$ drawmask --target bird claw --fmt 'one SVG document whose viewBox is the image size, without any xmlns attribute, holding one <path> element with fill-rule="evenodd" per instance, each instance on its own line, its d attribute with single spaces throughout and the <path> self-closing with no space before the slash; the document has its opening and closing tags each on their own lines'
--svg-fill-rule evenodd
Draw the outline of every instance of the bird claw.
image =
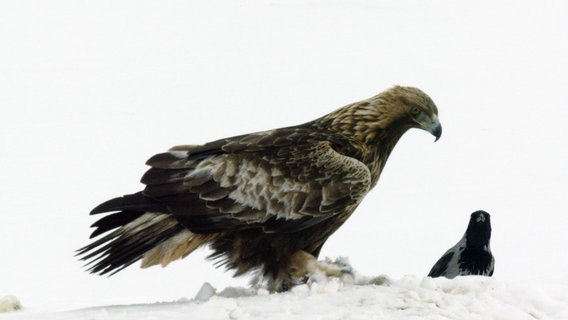
<svg viewBox="0 0 568 320">
<path fill-rule="evenodd" d="M 353 268 L 348 261 L 347 258 L 341 257 L 334 260 L 327 258 L 324 260 L 317 260 L 312 256 L 309 257 L 311 258 L 303 260 L 305 261 L 301 268 L 295 268 L 290 270 L 288 283 L 283 285 L 285 291 L 292 286 L 308 283 L 325 281 L 325 278 L 338 278 L 343 280 L 347 277 L 352 279 L 355 277 Z"/>
<path fill-rule="evenodd" d="M 345 275 L 353 276 L 353 269 L 346 258 L 341 257 L 334 260 L 333 262 L 330 258 L 327 258 L 323 261 L 317 261 L 317 268 L 324 273 L 327 277 L 342 277 Z"/>
</svg>

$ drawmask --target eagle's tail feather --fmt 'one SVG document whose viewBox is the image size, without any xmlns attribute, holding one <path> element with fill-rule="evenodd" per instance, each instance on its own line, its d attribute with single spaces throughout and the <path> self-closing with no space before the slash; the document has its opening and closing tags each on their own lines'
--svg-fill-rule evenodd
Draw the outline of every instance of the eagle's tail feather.
<svg viewBox="0 0 568 320">
<path fill-rule="evenodd" d="M 166 209 L 163 205 L 158 202 L 147 197 L 142 192 L 138 192 L 133 194 L 127 195 L 109 200 L 99 205 L 92 210 L 90 214 L 92 215 L 102 213 L 116 211 L 131 211 L 142 212 L 155 211 L 159 212 Z"/>
<path fill-rule="evenodd" d="M 186 256 L 200 246 L 215 238 L 217 234 L 196 234 L 190 231 L 163 205 L 159 202 L 144 196 L 142 191 L 134 194 L 112 199 L 96 207 L 90 214 L 113 212 L 93 223 L 92 227 L 97 227 L 91 235 L 91 239 L 107 232 L 107 234 L 78 250 L 77 255 L 87 262 L 88 271 L 102 275 L 107 274 L 111 275 L 125 268 L 139 260 L 142 260 L 142 268 L 157 264 L 164 266 L 172 261 Z"/>
<path fill-rule="evenodd" d="M 91 233 L 90 238 L 94 238 L 99 235 L 111 230 L 124 226 L 140 217 L 143 213 L 131 211 L 123 211 L 115 213 L 106 216 L 98 220 L 90 226 L 97 228 Z"/>
<path fill-rule="evenodd" d="M 112 232 L 84 247 L 78 250 L 78 255 L 82 256 L 81 260 L 90 260 L 87 265 L 91 268 L 87 269 L 93 273 L 112 275 L 139 260 L 144 259 L 146 254 L 156 248 L 166 243 L 174 244 L 171 240 L 181 233 L 188 232 L 174 217 L 160 213 L 150 212 L 139 214 L 138 217 L 121 226 L 116 221 L 129 221 L 120 217 L 121 212 L 114 214 L 119 218 L 109 218 L 107 222 L 112 220 L 111 226 L 118 229 Z M 153 259 L 159 263 L 163 263 L 161 254 Z M 185 240 L 192 241 L 192 237 L 186 237 Z M 134 213 L 126 212 L 125 214 L 129 216 Z M 106 228 L 107 224 L 102 223 Z"/>
</svg>

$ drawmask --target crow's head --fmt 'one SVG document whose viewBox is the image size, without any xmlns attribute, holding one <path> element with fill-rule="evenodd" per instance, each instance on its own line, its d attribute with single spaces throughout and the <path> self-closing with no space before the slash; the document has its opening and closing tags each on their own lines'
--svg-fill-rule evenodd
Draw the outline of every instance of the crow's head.
<svg viewBox="0 0 568 320">
<path fill-rule="evenodd" d="M 467 246 L 479 247 L 488 246 L 491 234 L 490 214 L 482 210 L 479 210 L 472 213 L 470 219 L 468 227 L 466 231 Z"/>
</svg>

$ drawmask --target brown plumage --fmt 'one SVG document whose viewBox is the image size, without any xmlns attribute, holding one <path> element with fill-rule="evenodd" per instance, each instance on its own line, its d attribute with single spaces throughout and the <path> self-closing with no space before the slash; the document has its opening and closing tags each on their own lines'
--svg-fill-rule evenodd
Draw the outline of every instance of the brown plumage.
<svg viewBox="0 0 568 320">
<path fill-rule="evenodd" d="M 175 147 L 148 160 L 149 169 L 141 180 L 146 186 L 143 191 L 110 200 L 93 209 L 92 214 L 113 212 L 94 223 L 95 230 L 91 237 L 106 234 L 78 251 L 84 260 L 90 260 L 91 272 L 100 274 L 115 273 L 141 259 L 143 267 L 159 264 L 166 265 L 172 261 L 186 256 L 201 245 L 208 245 L 213 249 L 212 257 L 239 275 L 257 270 L 273 292 L 285 290 L 302 279 L 317 267 L 316 259 L 326 239 L 342 225 L 377 182 L 390 153 L 401 136 L 410 128 L 422 128 L 439 138 L 442 133 L 435 104 L 425 93 L 416 88 L 396 86 L 371 98 L 348 105 L 318 119 L 301 125 L 222 139 L 202 145 L 191 145 Z"/>
</svg>

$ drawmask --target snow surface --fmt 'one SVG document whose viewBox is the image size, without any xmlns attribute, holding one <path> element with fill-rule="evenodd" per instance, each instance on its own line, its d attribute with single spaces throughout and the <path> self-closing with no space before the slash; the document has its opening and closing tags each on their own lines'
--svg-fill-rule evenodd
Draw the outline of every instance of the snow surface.
<svg viewBox="0 0 568 320">
<path fill-rule="evenodd" d="M 568 182 L 568 62 L 568 1 L 527 1 L 317 0 L 113 1 L 25 0 L 0 2 L 0 253 L 0 297 L 12 295 L 20 300 L 23 310 L 0 314 L 0 318 L 114 317 L 161 318 L 160 311 L 178 318 L 190 312 L 224 316 L 254 317 L 263 304 L 282 316 L 290 310 L 325 316 L 353 312 L 352 317 L 383 312 L 381 318 L 412 317 L 404 309 L 424 316 L 435 307 L 427 301 L 440 302 L 439 318 L 455 318 L 456 309 L 477 318 L 566 318 L 568 257 L 565 253 L 568 240 L 566 189 Z M 208 301 L 189 301 L 207 281 L 213 288 L 246 288 L 248 278 L 235 279 L 202 259 L 209 253 L 205 249 L 167 267 L 141 270 L 134 266 L 110 278 L 89 275 L 73 255 L 74 251 L 88 242 L 89 227 L 96 219 L 87 213 L 96 205 L 112 197 L 139 190 L 145 159 L 176 144 L 197 144 L 228 136 L 307 122 L 348 103 L 374 95 L 395 84 L 421 87 L 437 103 L 444 132 L 438 143 L 421 130 L 411 130 L 398 142 L 377 186 L 348 221 L 323 247 L 322 256 L 346 256 L 362 275 L 386 274 L 392 280 L 389 286 L 329 284 L 299 288 L 289 294 L 234 297 L 212 296 Z M 463 235 L 470 213 L 481 208 L 492 215 L 493 234 L 491 247 L 496 259 L 495 279 L 422 280 L 436 260 Z"/>
<path fill-rule="evenodd" d="M 345 276 L 341 278 L 320 278 L 315 282 L 297 286 L 287 293 L 270 294 L 264 289 L 230 287 L 218 292 L 208 283 L 204 283 L 194 299 L 180 299 L 176 301 L 146 304 L 101 306 L 68 311 L 40 313 L 24 312 L 6 317 L 6 319 L 43 319 L 47 320 L 82 319 L 118 320 L 139 319 L 333 319 L 514 319 L 568 319 L 568 293 L 563 285 L 546 283 L 515 283 L 502 281 L 492 278 L 476 276 L 459 277 L 454 279 L 407 276 L 394 281 L 383 275 L 372 279 L 356 276 Z"/>
<path fill-rule="evenodd" d="M 17 298 L 17 297 L 11 295 L 0 298 L 0 313 L 9 312 L 15 311 L 21 309 L 21 304 Z"/>
</svg>

